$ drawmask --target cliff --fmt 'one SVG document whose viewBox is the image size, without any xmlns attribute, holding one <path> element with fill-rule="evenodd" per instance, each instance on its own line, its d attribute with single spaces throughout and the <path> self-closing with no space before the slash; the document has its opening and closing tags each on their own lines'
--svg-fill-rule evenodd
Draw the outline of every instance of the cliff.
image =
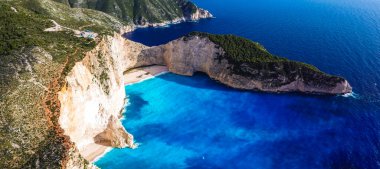
<svg viewBox="0 0 380 169">
<path fill-rule="evenodd" d="M 100 43 L 102 38 L 92 40 L 75 36 L 74 32 L 89 29 L 96 31 L 100 37 L 106 36 L 115 31 L 126 30 L 125 23 L 116 18 L 100 12 L 88 9 L 72 9 L 62 4 L 47 0 L 14 0 L 10 1 L 0 1 L 0 18 L 0 35 L 1 39 L 0 44 L 0 130 L 0 168 L 89 168 L 93 167 L 79 152 L 75 144 L 59 124 L 61 104 L 58 98 L 58 93 L 65 90 L 66 78 L 77 62 L 83 61 L 89 51 L 93 50 Z M 52 20 L 66 28 L 60 30 L 47 32 L 43 30 L 55 26 Z M 113 123 L 109 123 L 112 130 L 122 129 Z M 118 132 L 123 138 L 125 137 L 125 132 Z M 105 135 L 109 134 L 106 129 Z M 121 105 L 122 100 L 117 103 Z"/>
<path fill-rule="evenodd" d="M 61 110 L 59 120 L 60 125 L 64 131 L 76 145 L 81 153 L 88 145 L 95 143 L 102 145 L 122 148 L 125 147 L 134 147 L 133 140 L 133 136 L 126 132 L 119 119 L 122 115 L 126 99 L 124 88 L 124 84 L 122 79 L 123 73 L 127 68 L 129 62 L 126 56 L 127 52 L 124 47 L 124 40 L 120 35 L 113 37 L 104 37 L 100 43 L 92 50 L 88 52 L 82 61 L 77 62 L 66 78 L 66 85 L 59 93 L 59 98 L 61 105 Z"/>
<path fill-rule="evenodd" d="M 0 66 L 0 168 L 94 168 L 84 157 L 83 152 L 87 146 L 92 144 L 116 147 L 133 147 L 133 137 L 124 129 L 119 120 L 125 101 L 125 95 L 122 77 L 123 72 L 137 63 L 137 57 L 146 46 L 123 40 L 120 34 L 112 36 L 114 32 L 123 32 L 131 30 L 131 26 L 126 26 L 127 22 L 101 12 L 89 9 L 71 8 L 64 4 L 54 2 L 50 0 L 14 0 L 10 1 L 0 1 L 1 16 L 0 25 Z M 76 36 L 76 32 L 81 32 L 86 29 L 91 30 L 98 34 L 98 38 L 88 39 Z M 52 28 L 46 32 L 47 28 Z"/>
<path fill-rule="evenodd" d="M 141 26 L 163 26 L 167 24 L 176 23 L 184 21 L 189 21 L 198 20 L 204 18 L 209 18 L 213 16 L 206 10 L 199 8 L 194 4 L 187 0 L 111 0 L 113 1 L 95 0 L 90 1 L 84 0 L 55 0 L 61 2 L 70 6 L 74 8 L 87 8 L 96 10 L 104 12 L 108 14 L 119 18 L 126 22 L 131 22 L 136 25 Z"/>
<path fill-rule="evenodd" d="M 139 58 L 139 66 L 156 64 L 161 65 L 166 65 L 172 73 L 191 76 L 195 72 L 203 72 L 209 75 L 213 79 L 234 88 L 248 90 L 252 90 L 268 92 L 296 92 L 320 94 L 341 94 L 350 93 L 352 89 L 348 82 L 343 78 L 326 74 L 322 72 L 313 66 L 304 63 L 293 61 L 273 55 L 268 52 L 259 44 L 246 39 L 237 37 L 232 35 L 214 35 L 195 32 L 167 44 L 151 48 L 143 51 Z"/>
</svg>

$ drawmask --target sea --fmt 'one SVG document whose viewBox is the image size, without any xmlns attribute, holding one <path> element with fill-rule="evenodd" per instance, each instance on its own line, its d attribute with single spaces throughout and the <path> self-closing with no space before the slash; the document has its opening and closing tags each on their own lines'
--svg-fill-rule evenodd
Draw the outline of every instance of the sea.
<svg viewBox="0 0 380 169">
<path fill-rule="evenodd" d="M 353 88 L 354 93 L 341 96 L 318 96 L 293 93 L 285 94 L 274 94 L 236 90 L 225 86 L 208 78 L 205 74 L 198 73 L 191 77 L 182 76 L 169 73 L 138 83 L 125 86 L 128 101 L 122 122 L 127 131 L 134 135 L 138 148 L 134 149 L 113 149 L 97 160 L 94 164 L 105 169 L 180 169 L 184 168 L 193 169 L 327 169 L 380 169 L 380 0 L 192 0 L 195 4 L 210 11 L 216 17 L 195 22 L 189 22 L 157 28 L 141 28 L 124 36 L 129 39 L 150 46 L 160 45 L 194 31 L 199 31 L 217 34 L 232 34 L 244 37 L 260 43 L 271 53 L 291 59 L 312 64 L 327 73 L 341 76 L 347 79 Z"/>
</svg>

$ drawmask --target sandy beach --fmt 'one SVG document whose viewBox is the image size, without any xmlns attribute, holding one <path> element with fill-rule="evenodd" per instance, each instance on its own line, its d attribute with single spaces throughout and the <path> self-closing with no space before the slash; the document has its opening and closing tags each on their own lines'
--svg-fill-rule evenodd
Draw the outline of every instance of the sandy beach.
<svg viewBox="0 0 380 169">
<path fill-rule="evenodd" d="M 147 66 L 149 67 L 144 67 L 130 70 L 125 73 L 124 76 L 124 84 L 127 85 L 140 82 L 158 75 L 168 72 L 168 68 L 165 66 Z"/>
<path fill-rule="evenodd" d="M 95 161 L 102 156 L 107 152 L 113 148 L 101 145 L 94 143 L 87 145 L 84 149 L 80 151 L 82 156 L 87 160 L 90 162 L 94 162 Z"/>
<path fill-rule="evenodd" d="M 123 76 L 124 81 L 124 85 L 131 85 L 131 84 L 140 82 L 154 77 L 163 73 L 169 72 L 168 71 L 167 67 L 163 66 L 150 66 L 148 67 L 144 67 L 131 70 L 127 71 Z M 93 143 L 88 145 L 81 150 L 80 151 L 82 156 L 87 160 L 91 162 L 94 162 L 100 158 L 106 153 L 112 149 L 112 147 L 109 147 Z"/>
</svg>

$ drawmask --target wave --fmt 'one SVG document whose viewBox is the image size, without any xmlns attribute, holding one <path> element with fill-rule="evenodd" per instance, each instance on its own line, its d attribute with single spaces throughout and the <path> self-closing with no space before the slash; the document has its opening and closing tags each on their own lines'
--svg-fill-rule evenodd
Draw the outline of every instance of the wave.
<svg viewBox="0 0 380 169">
<path fill-rule="evenodd" d="M 357 94 L 353 92 L 349 93 L 347 93 L 343 95 L 340 96 L 345 97 L 347 98 L 350 97 L 355 99 L 359 99 L 360 98 L 359 94 Z"/>
</svg>

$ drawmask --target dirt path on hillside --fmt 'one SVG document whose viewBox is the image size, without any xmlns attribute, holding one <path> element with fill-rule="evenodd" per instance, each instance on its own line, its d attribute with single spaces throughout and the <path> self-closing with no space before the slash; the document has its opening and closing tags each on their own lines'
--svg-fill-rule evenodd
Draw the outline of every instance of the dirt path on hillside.
<svg viewBox="0 0 380 169">
<path fill-rule="evenodd" d="M 92 23 L 92 24 L 82 26 L 77 29 L 81 30 L 86 27 L 89 27 L 94 26 L 96 25 Z"/>
</svg>

